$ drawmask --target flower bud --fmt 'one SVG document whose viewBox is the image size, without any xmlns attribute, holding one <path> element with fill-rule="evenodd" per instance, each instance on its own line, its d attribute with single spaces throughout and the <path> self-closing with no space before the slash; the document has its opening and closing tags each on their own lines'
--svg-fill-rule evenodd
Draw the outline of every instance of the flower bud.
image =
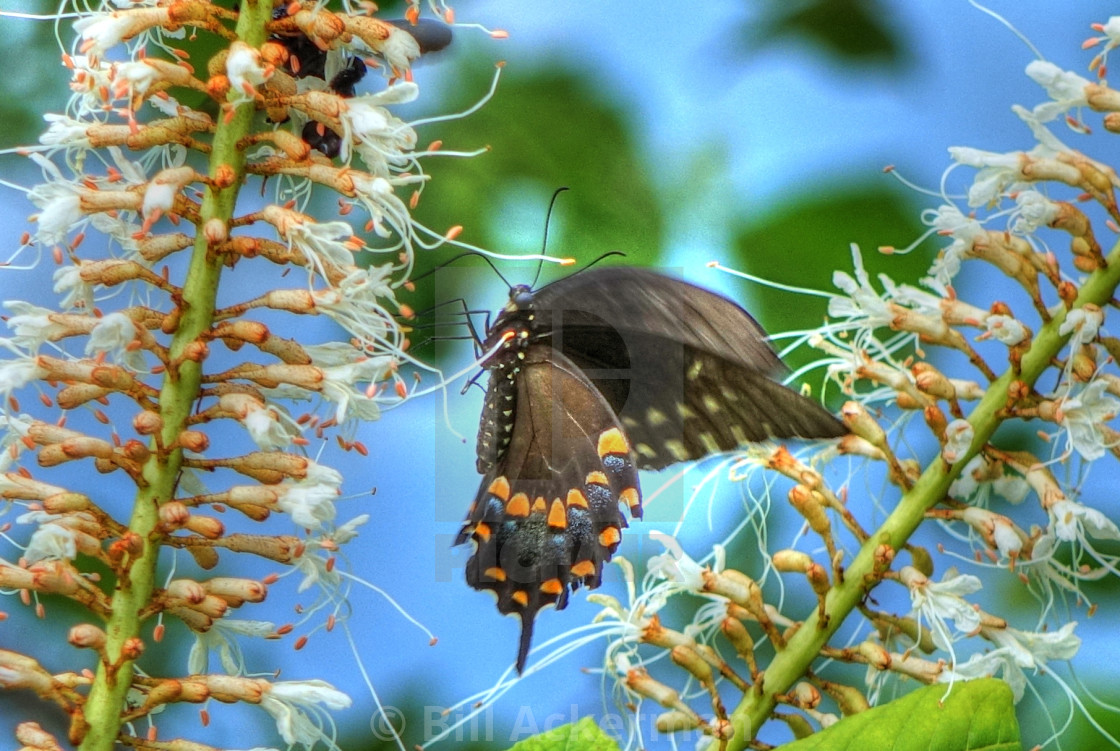
<svg viewBox="0 0 1120 751">
<path fill-rule="evenodd" d="M 228 227 L 224 221 L 215 217 L 207 221 L 203 228 L 203 233 L 209 245 L 216 245 L 225 241 L 228 239 Z"/>
<path fill-rule="evenodd" d="M 790 573 L 805 573 L 813 562 L 811 557 L 807 554 L 803 552 L 790 549 L 786 549 L 775 552 L 772 557 L 772 563 L 778 571 Z"/>
<path fill-rule="evenodd" d="M 804 681 L 796 683 L 791 694 L 791 695 L 797 706 L 804 708 L 813 709 L 819 705 L 821 700 L 821 692 L 814 686 Z"/>
<path fill-rule="evenodd" d="M 132 424 L 134 429 L 139 435 L 148 436 L 158 433 L 163 428 L 163 420 L 159 413 L 152 411 L 142 411 L 133 417 Z"/>
<path fill-rule="evenodd" d="M 16 728 L 15 735 L 16 739 L 26 751 L 61 751 L 63 746 L 55 737 L 43 729 L 36 722 L 22 722 Z"/>
<path fill-rule="evenodd" d="M 159 509 L 159 518 L 162 531 L 168 532 L 176 530 L 185 525 L 190 516 L 190 512 L 187 506 L 181 502 L 177 501 L 171 501 L 162 505 Z"/>
<path fill-rule="evenodd" d="M 945 442 L 942 448 L 942 457 L 948 464 L 954 464 L 963 459 L 971 446 L 974 435 L 974 430 L 970 422 L 963 419 L 955 419 L 945 428 Z"/>
<path fill-rule="evenodd" d="M 103 630 L 92 624 L 78 624 L 71 628 L 68 635 L 68 640 L 71 645 L 80 648 L 85 648 L 99 650 L 103 649 L 106 642 L 107 636 Z"/>
<path fill-rule="evenodd" d="M 185 528 L 208 539 L 219 539 L 224 533 L 224 525 L 217 518 L 195 515 L 191 515 L 185 524 Z"/>
<path fill-rule="evenodd" d="M 692 676 L 705 685 L 711 685 L 713 678 L 712 668 L 695 649 L 685 645 L 680 645 L 672 648 L 670 652 L 670 657 L 673 662 L 688 671 Z"/>
<path fill-rule="evenodd" d="M 209 438 L 205 433 L 193 430 L 184 430 L 179 435 L 179 445 L 186 450 L 198 453 L 204 452 L 209 447 Z"/>
<path fill-rule="evenodd" d="M 871 416 L 863 405 L 855 401 L 848 401 L 842 407 L 841 416 L 845 424 L 852 433 L 866 440 L 876 447 L 882 447 L 888 445 L 885 433 L 876 421 Z"/>
<path fill-rule="evenodd" d="M 166 590 L 168 596 L 192 604 L 196 604 L 202 601 L 206 596 L 206 592 L 202 585 L 196 581 L 185 579 L 176 579 L 168 583 Z"/>
<path fill-rule="evenodd" d="M 238 607 L 245 602 L 259 603 L 265 600 L 268 589 L 266 585 L 261 582 L 249 579 L 226 577 L 218 577 L 202 582 L 202 585 L 207 592 L 228 602 L 231 606 Z"/>
<path fill-rule="evenodd" d="M 693 730 L 700 726 L 700 718 L 693 713 L 686 712 L 681 710 L 671 710 L 661 714 L 657 717 L 655 722 L 658 732 L 665 733 L 672 733 Z"/>
<path fill-rule="evenodd" d="M 653 679 L 644 668 L 634 668 L 629 671 L 626 678 L 626 684 L 629 689 L 668 708 L 676 708 L 681 704 L 678 692 L 668 686 Z"/>
<path fill-rule="evenodd" d="M 880 670 L 886 670 L 890 668 L 892 661 L 891 653 L 881 645 L 870 641 L 864 641 L 857 646 L 857 650 L 862 657 L 866 660 L 868 664 Z"/>
<path fill-rule="evenodd" d="M 137 637 L 131 637 L 124 642 L 121 649 L 121 657 L 127 660 L 136 660 L 143 654 L 145 646 L 143 640 Z"/>
<path fill-rule="evenodd" d="M 74 492 L 58 492 L 43 499 L 43 510 L 51 514 L 63 514 L 89 510 L 92 506 L 89 497 L 83 494 Z"/>
</svg>

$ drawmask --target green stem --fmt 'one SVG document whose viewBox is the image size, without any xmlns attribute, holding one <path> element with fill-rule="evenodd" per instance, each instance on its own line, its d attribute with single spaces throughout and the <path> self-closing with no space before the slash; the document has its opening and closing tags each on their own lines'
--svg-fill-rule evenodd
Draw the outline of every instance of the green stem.
<svg viewBox="0 0 1120 751">
<path fill-rule="evenodd" d="M 99 663 L 82 715 L 73 718 L 72 737 L 82 736 L 80 751 L 110 751 L 115 748 L 121 725 L 121 713 L 134 671 L 134 662 L 121 656 L 129 641 L 140 637 L 141 613 L 153 594 L 161 543 L 157 529 L 160 505 L 174 498 L 182 462 L 182 450 L 177 448 L 166 451 L 154 450 L 142 473 L 146 485 L 138 489 L 128 530 L 144 543 L 141 552 L 122 564 L 125 572 L 117 582 L 112 599 L 112 611 L 105 628 L 107 634 L 106 661 Z M 202 203 L 199 223 L 181 299 L 174 301 L 181 310 L 180 322 L 170 342 L 169 355 L 172 365 L 168 367 L 160 394 L 159 405 L 163 426 L 158 446 L 175 446 L 201 390 L 202 370 L 201 362 L 181 359 L 187 348 L 197 342 L 212 325 L 214 306 L 222 267 L 221 259 L 210 253 L 202 227 L 213 218 L 228 226 L 244 175 L 244 155 L 236 146 L 250 132 L 256 109 L 250 104 L 241 104 L 229 120 L 221 120 L 215 133 L 209 167 L 210 178 L 232 169 L 236 177 L 231 186 L 222 190 L 207 189 Z M 242 0 L 236 31 L 238 38 L 256 49 L 266 40 L 266 23 L 271 19 L 272 3 L 261 0 Z"/>
<path fill-rule="evenodd" d="M 938 458 L 931 463 L 878 530 L 870 536 L 845 571 L 844 581 L 833 587 L 827 595 L 823 620 L 816 608 L 765 669 L 761 690 L 748 691 L 733 712 L 731 718 L 735 733 L 727 747 L 731 751 L 742 751 L 776 708 L 776 697 L 787 692 L 806 672 L 833 634 L 876 582 L 874 567 L 877 552 L 884 544 L 894 551 L 900 550 L 922 521 L 926 512 L 943 499 L 962 468 L 985 446 L 1002 422 L 1001 412 L 1013 401 L 1009 396 L 1009 388 L 1018 381 L 1031 386 L 1050 365 L 1068 339 L 1057 331 L 1067 316 L 1063 308 L 1039 331 L 1021 362 L 1020 371 L 1009 370 L 993 383 L 968 418 L 974 430 L 974 438 L 966 455 L 950 467 Z M 1094 272 L 1081 288 L 1073 307 L 1078 308 L 1086 304 L 1107 305 L 1120 282 L 1120 247 L 1119 243 L 1108 255 L 1106 268 Z"/>
</svg>

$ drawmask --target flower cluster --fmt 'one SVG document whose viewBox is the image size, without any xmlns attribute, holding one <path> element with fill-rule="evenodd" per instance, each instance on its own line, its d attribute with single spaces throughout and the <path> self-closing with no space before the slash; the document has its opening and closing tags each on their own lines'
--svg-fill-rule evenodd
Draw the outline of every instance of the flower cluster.
<svg viewBox="0 0 1120 751">
<path fill-rule="evenodd" d="M 412 270 L 415 250 L 443 241 L 410 217 L 427 179 L 420 161 L 431 149 L 417 148 L 417 131 L 392 110 L 420 95 L 408 69 L 417 56 L 450 40 L 450 10 L 433 4 L 442 21 L 420 20 L 416 1 L 401 22 L 380 21 L 363 2 L 334 13 L 320 3 L 175 1 L 103 3 L 77 18 L 74 48 L 62 52 L 72 92 L 64 114 L 50 114 L 39 144 L 24 150 L 42 171 L 43 183 L 27 191 L 35 226 L 6 264 L 9 275 L 53 258 L 57 310 L 8 299 L 0 369 L 0 512 L 18 508 L 16 554 L 0 560 L 0 591 L 35 603 L 41 617 L 49 596 L 68 598 L 90 618 L 70 631 L 70 644 L 97 653 L 92 669 L 52 674 L 32 655 L 0 651 L 0 688 L 32 690 L 68 713 L 70 742 L 85 748 L 199 746 L 185 739 L 161 740 L 152 716 L 172 703 L 243 702 L 258 704 L 273 717 L 286 747 L 336 746 L 327 710 L 348 706 L 351 699 L 322 681 L 274 681 L 248 675 L 239 638 L 281 638 L 295 626 L 230 618 L 236 608 L 262 601 L 275 580 L 204 576 L 223 553 L 252 555 L 303 578 L 298 589 L 317 588 L 321 595 L 300 622 L 319 617 L 329 629 L 342 613 L 348 583 L 336 563 L 368 516 L 337 521 L 343 477 L 308 456 L 307 444 L 332 432 L 344 449 L 365 452 L 352 427 L 412 395 L 401 366 L 433 370 L 408 353 L 408 307 L 397 299 Z M 167 618 L 183 622 L 196 639 L 182 675 L 152 676 L 134 667 L 138 657 L 162 638 Z M 217 514 L 231 509 L 248 525 L 278 513 L 289 516 L 297 534 L 234 533 Z M 132 484 L 131 502 L 118 505 L 89 480 L 88 467 Z M 337 193 L 340 216 L 327 222 L 305 213 L 312 189 Z M 289 338 L 292 316 L 317 316 L 334 324 L 320 337 Z M 77 417 L 68 423 L 21 410 L 17 395 L 32 388 L 47 408 Z M 340 75 L 360 78 L 369 66 L 385 73 L 376 93 L 360 95 Z M 17 731 L 26 747 L 59 748 L 46 732 L 28 722 Z M 274 200 L 256 200 L 242 185 L 272 180 Z M 289 411 L 299 402 L 311 404 L 302 415 Z M 222 669 L 210 674 L 212 654 Z"/>
</svg>

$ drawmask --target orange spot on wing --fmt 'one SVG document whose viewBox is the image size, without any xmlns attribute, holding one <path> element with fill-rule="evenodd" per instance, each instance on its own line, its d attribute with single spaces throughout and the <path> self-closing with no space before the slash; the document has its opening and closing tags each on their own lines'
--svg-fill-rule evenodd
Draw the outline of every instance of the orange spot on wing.
<svg viewBox="0 0 1120 751">
<path fill-rule="evenodd" d="M 475 528 L 474 533 L 478 538 L 484 542 L 489 542 L 491 535 L 491 530 L 488 524 L 484 522 L 479 522 Z"/>
<path fill-rule="evenodd" d="M 504 503 L 508 502 L 510 497 L 510 485 L 508 479 L 504 476 L 500 476 L 491 483 L 488 489 L 488 492 L 498 498 Z"/>
<path fill-rule="evenodd" d="M 566 509 L 564 503 L 559 499 L 554 499 L 548 514 L 547 522 L 549 526 L 554 528 L 563 529 L 567 527 L 567 522 Z"/>
<path fill-rule="evenodd" d="M 598 452 L 601 459 L 609 454 L 629 454 L 630 448 L 626 439 L 621 430 L 617 428 L 611 428 L 601 434 L 598 440 Z"/>
<path fill-rule="evenodd" d="M 640 496 L 637 488 L 631 487 L 632 488 L 627 488 L 621 492 L 620 499 L 632 510 L 640 508 L 641 502 Z"/>
<path fill-rule="evenodd" d="M 582 492 L 577 489 L 572 489 L 568 491 L 567 500 L 567 504 L 569 507 L 573 506 L 585 508 L 585 509 L 589 507 L 588 501 Z"/>
<path fill-rule="evenodd" d="M 609 485 L 607 476 L 602 471 L 592 471 L 586 476 L 585 481 L 588 484 Z"/>
<path fill-rule="evenodd" d="M 602 546 L 608 548 L 618 544 L 621 538 L 619 527 L 609 526 L 602 531 L 599 536 L 599 541 Z"/>
<path fill-rule="evenodd" d="M 546 594 L 555 596 L 560 594 L 564 591 L 564 586 L 560 579 L 554 578 L 543 582 L 540 586 L 540 591 Z"/>
<path fill-rule="evenodd" d="M 507 578 L 506 574 L 502 568 L 498 567 L 490 567 L 484 571 L 484 576 L 489 579 L 500 582 L 504 582 Z"/>
<path fill-rule="evenodd" d="M 519 517 L 528 517 L 530 510 L 528 496 L 524 493 L 516 493 L 509 501 L 506 507 L 506 511 L 510 516 Z"/>
<path fill-rule="evenodd" d="M 534 501 L 532 507 L 532 512 L 537 513 L 543 513 L 546 509 L 547 505 L 543 497 L 537 497 Z"/>
<path fill-rule="evenodd" d="M 595 566 L 592 560 L 583 560 L 574 564 L 570 570 L 572 576 L 581 578 L 592 575 L 595 571 Z"/>
<path fill-rule="evenodd" d="M 523 590 L 518 590 L 512 594 L 512 600 L 523 607 L 529 604 L 529 596 L 527 592 Z"/>
</svg>

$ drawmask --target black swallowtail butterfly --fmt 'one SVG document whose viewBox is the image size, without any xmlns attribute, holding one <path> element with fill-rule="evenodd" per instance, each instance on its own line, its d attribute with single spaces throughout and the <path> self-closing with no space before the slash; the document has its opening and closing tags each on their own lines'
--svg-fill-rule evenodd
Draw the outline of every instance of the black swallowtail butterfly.
<svg viewBox="0 0 1120 751">
<path fill-rule="evenodd" d="M 618 504 L 622 503 L 636 519 L 643 513 L 637 469 L 655 469 L 773 437 L 828 438 L 846 434 L 844 426 L 822 406 L 770 379 L 782 366 L 758 323 L 740 306 L 715 293 L 648 270 L 626 267 L 588 269 L 534 291 L 525 285 L 513 287 L 508 303 L 486 334 L 484 350 L 497 349 L 483 364 L 491 374 L 478 434 L 477 468 L 484 479 L 455 544 L 473 539 L 477 546 L 465 569 L 470 587 L 494 591 L 500 613 L 520 616 L 522 628 L 516 668 L 523 671 L 537 613 L 544 606 L 565 607 L 570 589 L 599 586 L 604 565 L 616 550 L 627 523 Z"/>
</svg>

